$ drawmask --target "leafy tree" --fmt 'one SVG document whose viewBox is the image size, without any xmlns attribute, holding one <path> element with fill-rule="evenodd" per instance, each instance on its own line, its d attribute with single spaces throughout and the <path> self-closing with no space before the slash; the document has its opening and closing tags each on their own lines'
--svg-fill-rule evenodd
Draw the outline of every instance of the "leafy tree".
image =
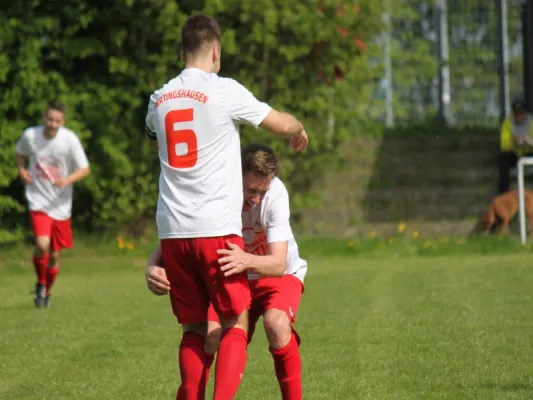
<svg viewBox="0 0 533 400">
<path fill-rule="evenodd" d="M 14 144 L 25 127 L 39 123 L 47 101 L 55 97 L 68 105 L 67 126 L 79 134 L 91 161 L 92 175 L 76 187 L 74 214 L 78 226 L 91 230 L 120 225 L 137 225 L 153 215 L 157 196 L 158 165 L 157 156 L 143 135 L 144 118 L 149 94 L 178 73 L 183 66 L 178 57 L 180 29 L 187 17 L 174 0 L 118 0 L 113 2 L 78 0 L 68 2 L 34 0 L 7 4 L 0 15 L 0 91 L 4 94 L 0 107 L 0 127 L 4 146 L 0 150 L 0 219 L 3 230 L 13 232 L 25 222 L 22 189 L 17 179 L 14 158 Z M 368 62 L 374 48 L 370 40 L 380 30 L 380 5 L 374 1 L 307 0 L 298 2 L 286 2 L 269 0 L 213 1 L 206 3 L 205 12 L 215 15 L 223 29 L 223 75 L 237 78 L 259 97 L 277 107 L 293 112 L 305 121 L 311 137 L 309 154 L 293 156 L 282 141 L 274 139 L 272 143 L 284 161 L 284 176 L 292 187 L 302 192 L 310 183 L 304 176 L 316 177 L 327 162 L 335 159 L 333 150 L 347 138 L 355 121 L 364 117 L 365 108 L 360 106 L 371 94 L 370 83 L 375 75 Z M 267 140 L 263 133 L 246 130 L 245 140 Z M 328 79 L 343 70 L 344 78 L 341 82 Z M 335 119 L 334 130 L 329 122 Z M 351 113 L 344 112 L 349 105 Z"/>
</svg>

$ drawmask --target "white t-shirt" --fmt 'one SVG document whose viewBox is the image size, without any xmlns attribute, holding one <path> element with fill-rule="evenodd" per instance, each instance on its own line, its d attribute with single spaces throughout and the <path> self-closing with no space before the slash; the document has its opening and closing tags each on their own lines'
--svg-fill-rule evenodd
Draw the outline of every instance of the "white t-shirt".
<svg viewBox="0 0 533 400">
<path fill-rule="evenodd" d="M 243 200 L 239 124 L 248 124 L 257 127 L 272 109 L 267 104 L 259 101 L 244 87 L 233 79 L 222 78 L 213 73 L 208 73 L 196 68 L 187 68 L 151 96 L 146 119 L 146 135 L 158 142 L 161 171 L 159 183 L 159 194 L 156 217 L 159 239 L 172 238 L 215 237 L 233 234 L 242 235 L 241 215 Z"/>
<path fill-rule="evenodd" d="M 286 188 L 281 180 L 275 177 L 272 181 L 268 190 L 261 203 L 250 210 L 242 212 L 243 230 L 243 238 L 246 252 L 258 255 L 268 255 L 268 243 L 288 241 L 287 264 L 285 275 L 294 275 L 303 282 L 307 271 L 307 262 L 299 257 L 299 253 L 298 246 L 296 242 L 289 222 L 290 216 L 289 196 Z M 258 279 L 262 277 L 254 273 L 248 273 L 249 279 Z"/>
<path fill-rule="evenodd" d="M 55 181 L 66 177 L 79 168 L 88 168 L 89 164 L 87 157 L 79 139 L 75 133 L 65 128 L 59 128 L 55 138 L 47 139 L 44 135 L 44 126 L 35 126 L 25 130 L 16 145 L 16 152 L 29 158 L 29 168 L 32 178 L 32 182 L 26 186 L 25 190 L 30 210 L 44 212 L 56 220 L 66 220 L 71 217 L 73 190 L 73 184 L 62 188 L 55 186 Z"/>
<path fill-rule="evenodd" d="M 512 135 L 520 139 L 523 144 L 533 145 L 533 138 L 529 135 L 531 135 L 532 129 L 531 125 L 533 124 L 533 116 L 527 113 L 524 123 L 520 125 L 516 124 L 514 118 L 511 118 L 512 126 Z"/>
</svg>

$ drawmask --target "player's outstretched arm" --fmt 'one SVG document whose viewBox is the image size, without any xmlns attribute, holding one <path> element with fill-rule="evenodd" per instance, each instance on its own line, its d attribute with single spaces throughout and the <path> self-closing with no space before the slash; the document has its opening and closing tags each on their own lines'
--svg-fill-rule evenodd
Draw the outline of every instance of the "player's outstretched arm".
<svg viewBox="0 0 533 400">
<path fill-rule="evenodd" d="M 283 276 L 286 269 L 286 262 L 288 247 L 288 241 L 276 242 L 268 244 L 269 255 L 261 256 L 244 252 L 240 247 L 227 241 L 227 249 L 220 249 L 216 252 L 220 255 L 219 262 L 221 269 L 225 276 L 230 276 L 247 271 L 256 273 L 264 277 L 276 277 Z"/>
<path fill-rule="evenodd" d="M 304 129 L 303 125 L 297 118 L 292 115 L 288 113 L 282 112 L 272 109 L 266 116 L 263 120 L 259 126 L 262 128 L 266 129 L 275 134 L 282 136 L 288 137 L 295 136 L 301 133 Z"/>
<path fill-rule="evenodd" d="M 278 136 L 291 138 L 291 146 L 295 151 L 299 151 L 303 150 L 307 147 L 308 139 L 302 123 L 290 114 L 272 109 L 269 105 L 256 99 L 251 92 L 235 80 L 229 79 L 225 81 L 228 84 L 226 92 L 230 95 L 226 98 L 230 116 L 234 121 L 251 125 L 255 127 L 261 127 Z"/>
<path fill-rule="evenodd" d="M 260 124 L 259 126 L 279 136 L 290 138 L 291 147 L 296 151 L 304 151 L 308 143 L 308 138 L 302 123 L 297 118 L 290 114 L 272 109 L 266 116 Z"/>
</svg>

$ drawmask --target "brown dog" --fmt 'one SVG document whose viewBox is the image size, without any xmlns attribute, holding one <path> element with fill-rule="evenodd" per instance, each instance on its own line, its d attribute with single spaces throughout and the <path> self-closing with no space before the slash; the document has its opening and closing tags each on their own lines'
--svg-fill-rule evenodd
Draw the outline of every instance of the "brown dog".
<svg viewBox="0 0 533 400">
<path fill-rule="evenodd" d="M 487 211 L 482 213 L 474 231 L 478 233 L 485 233 L 490 231 L 495 228 L 495 232 L 501 235 L 507 232 L 509 223 L 513 217 L 518 211 L 519 207 L 518 190 L 514 190 L 494 197 Z M 533 191 L 525 191 L 525 207 L 530 229 L 530 237 L 533 236 Z"/>
</svg>

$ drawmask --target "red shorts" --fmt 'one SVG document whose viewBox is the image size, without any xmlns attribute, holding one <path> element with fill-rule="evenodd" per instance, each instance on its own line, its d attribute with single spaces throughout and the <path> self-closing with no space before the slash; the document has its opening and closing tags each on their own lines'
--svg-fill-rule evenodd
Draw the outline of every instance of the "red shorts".
<svg viewBox="0 0 533 400">
<path fill-rule="evenodd" d="M 41 211 L 29 211 L 34 235 L 35 237 L 42 236 L 50 237 L 50 247 L 53 252 L 57 252 L 64 248 L 72 248 L 73 242 L 71 224 L 71 220 L 54 220 L 47 214 Z"/>
<path fill-rule="evenodd" d="M 250 307 L 251 296 L 246 273 L 244 273 L 226 278 L 220 270 L 218 250 L 227 248 L 226 241 L 239 245 L 243 250 L 244 246 L 242 238 L 236 235 L 231 235 L 223 237 L 179 239 L 161 239 L 161 247 L 166 274 L 171 286 L 170 295 L 171 302 L 174 313 L 181 324 L 187 324 L 203 322 L 207 321 L 207 313 L 210 302 L 218 314 L 227 319 L 235 317 Z"/>
<path fill-rule="evenodd" d="M 270 278 L 263 278 L 249 281 L 252 298 L 251 306 L 249 316 L 249 326 L 248 339 L 250 342 L 255 330 L 255 326 L 260 317 L 267 311 L 271 309 L 278 309 L 284 311 L 289 318 L 292 325 L 295 321 L 296 315 L 300 304 L 301 298 L 304 288 L 302 282 L 296 277 L 292 275 L 286 275 L 282 277 Z M 214 307 L 210 306 L 208 313 L 208 321 L 220 322 Z"/>
</svg>

